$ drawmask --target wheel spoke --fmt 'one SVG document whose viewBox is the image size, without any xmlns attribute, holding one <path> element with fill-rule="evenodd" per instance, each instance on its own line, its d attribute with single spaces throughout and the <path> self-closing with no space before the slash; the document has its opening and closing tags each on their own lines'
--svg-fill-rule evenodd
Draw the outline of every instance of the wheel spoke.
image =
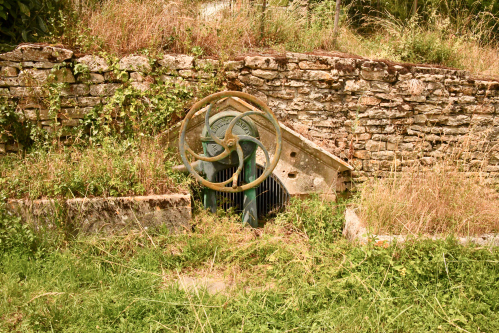
<svg viewBox="0 0 499 333">
<path fill-rule="evenodd" d="M 196 153 L 185 143 L 185 150 L 191 154 L 194 157 L 200 160 L 208 162 L 213 162 L 218 161 L 226 157 L 230 154 L 230 150 L 226 149 L 222 153 L 218 155 L 213 157 L 209 157 L 202 155 L 200 155 Z"/>
<path fill-rule="evenodd" d="M 239 141 L 247 141 L 252 142 L 259 146 L 262 150 L 264 152 L 266 160 L 265 168 L 267 168 L 270 164 L 270 159 L 267 150 L 260 140 L 257 139 L 251 136 L 243 135 L 241 135 L 237 137 Z"/>
<path fill-rule="evenodd" d="M 242 170 L 244 162 L 244 154 L 240 145 L 237 142 L 236 150 L 238 155 L 239 161 L 238 169 L 236 171 L 233 175 L 232 178 L 233 183 L 232 188 L 235 189 L 237 188 L 238 178 Z"/>
</svg>

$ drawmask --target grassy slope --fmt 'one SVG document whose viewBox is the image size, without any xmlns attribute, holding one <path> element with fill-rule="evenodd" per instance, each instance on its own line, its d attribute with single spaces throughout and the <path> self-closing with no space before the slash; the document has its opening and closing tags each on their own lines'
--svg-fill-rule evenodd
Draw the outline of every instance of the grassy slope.
<svg viewBox="0 0 499 333">
<path fill-rule="evenodd" d="M 89 6 L 76 19 L 70 20 L 63 26 L 65 30 L 64 36 L 50 39 L 50 42 L 61 43 L 85 52 L 121 55 L 141 53 L 152 55 L 165 53 L 186 53 L 198 56 L 216 56 L 224 59 L 249 52 L 284 52 L 339 51 L 371 58 L 417 63 L 428 63 L 460 68 L 476 73 L 495 76 L 499 75 L 499 55 L 497 41 L 490 28 L 490 24 L 496 24 L 497 18 L 489 12 L 483 13 L 479 18 L 464 11 L 452 19 L 464 22 L 458 27 L 443 13 L 428 11 L 426 23 L 419 17 L 414 17 L 409 20 L 400 20 L 388 14 L 382 19 L 365 16 L 369 29 L 374 31 L 368 35 L 361 34 L 349 23 L 352 19 L 342 13 L 338 37 L 333 35 L 334 1 L 319 1 L 306 16 L 300 9 L 288 11 L 269 8 L 262 20 L 261 9 L 247 3 L 222 10 L 209 18 L 199 15 L 201 1 L 188 0 L 172 1 L 146 0 L 138 2 L 134 0 L 103 1 L 101 6 Z M 450 5 L 441 1 L 442 7 Z"/>
<path fill-rule="evenodd" d="M 498 300 L 499 294 L 499 252 L 485 249 L 459 247 L 453 241 L 412 243 L 403 247 L 355 247 L 339 239 L 342 208 L 317 211 L 317 202 L 296 202 L 290 210 L 296 219 L 288 213 L 259 231 L 241 227 L 233 217 L 198 216 L 195 231 L 173 236 L 163 232 L 153 234 L 131 233 L 126 236 L 110 238 L 82 237 L 68 243 L 46 239 L 31 251 L 12 245 L 0 256 L 0 331 L 154 332 L 250 332 L 311 332 L 328 331 L 365 332 L 449 332 L 453 331 L 492 332 L 499 330 Z M 215 296 L 203 292 L 183 292 L 174 281 L 180 276 L 218 276 L 234 282 L 233 288 Z"/>
</svg>

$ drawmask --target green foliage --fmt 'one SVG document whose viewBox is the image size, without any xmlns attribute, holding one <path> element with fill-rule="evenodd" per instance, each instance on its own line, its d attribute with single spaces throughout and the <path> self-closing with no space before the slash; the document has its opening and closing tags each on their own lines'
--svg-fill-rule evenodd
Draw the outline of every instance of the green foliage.
<svg viewBox="0 0 499 333">
<path fill-rule="evenodd" d="M 42 37 L 55 32 L 53 27 L 50 23 L 50 18 L 55 16 L 67 6 L 67 0 L 0 0 L 0 51 L 10 48 L 21 42 L 33 42 L 37 41 Z"/>
<path fill-rule="evenodd" d="M 20 217 L 8 214 L 2 202 L 0 205 L 0 253 L 2 252 L 14 250 L 26 250 L 31 251 L 36 248 L 37 238 L 35 234 L 30 227 L 22 223 Z"/>
<path fill-rule="evenodd" d="M 448 1 L 436 0 L 419 0 L 416 13 L 413 10 L 414 1 L 390 0 L 381 2 L 379 1 L 375 2 L 368 0 L 347 0 L 342 3 L 347 6 L 350 19 L 355 26 L 365 28 L 370 19 L 392 17 L 400 21 L 408 22 L 410 18 L 417 14 L 421 19 L 421 24 L 426 27 L 432 25 L 432 17 L 436 15 L 440 16 L 445 19 L 449 19 L 455 33 L 464 34 L 471 27 L 485 19 L 486 26 L 494 35 L 495 40 L 499 37 L 499 26 L 497 23 L 497 17 L 499 17 L 499 1 L 495 0 L 476 1 L 474 0 L 452 0 Z"/>
<path fill-rule="evenodd" d="M 162 84 L 152 84 L 149 89 L 142 91 L 137 89 L 132 86 L 123 86 L 116 90 L 115 94 L 111 97 L 107 104 L 95 107 L 91 113 L 88 113 L 83 121 L 83 125 L 89 129 L 89 132 L 92 137 L 103 136 L 107 136 L 112 134 L 127 137 L 150 135 L 155 135 L 167 129 L 172 122 L 180 119 L 180 113 L 187 102 L 191 100 L 194 96 L 192 91 L 187 86 L 175 83 L 171 84 L 166 83 Z"/>
<path fill-rule="evenodd" d="M 298 230 L 302 231 L 313 241 L 317 243 L 328 243 L 337 239 L 341 233 L 344 221 L 344 203 L 337 204 L 327 200 L 321 200 L 318 194 L 306 199 L 292 198 L 290 203 L 285 212 L 281 213 L 275 220 L 279 223 L 286 223 L 291 222 Z"/>
<path fill-rule="evenodd" d="M 35 131 L 33 123 L 25 118 L 24 116 L 16 111 L 15 105 L 6 99 L 0 99 L 0 138 L 10 142 L 16 142 L 20 144 L 24 147 L 28 147 L 33 143 L 33 139 L 32 135 Z"/>
</svg>

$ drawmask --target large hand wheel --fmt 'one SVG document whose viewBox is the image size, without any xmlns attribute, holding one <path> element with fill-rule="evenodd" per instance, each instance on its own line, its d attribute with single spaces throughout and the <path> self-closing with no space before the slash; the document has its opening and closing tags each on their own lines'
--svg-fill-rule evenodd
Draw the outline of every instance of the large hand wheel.
<svg viewBox="0 0 499 333">
<path fill-rule="evenodd" d="M 179 149 L 182 160 L 187 169 L 200 183 L 209 188 L 218 191 L 235 193 L 247 190 L 257 186 L 261 183 L 272 173 L 278 162 L 281 152 L 281 142 L 282 140 L 280 127 L 275 116 L 265 103 L 253 96 L 242 92 L 232 91 L 227 91 L 210 95 L 193 105 L 183 121 L 180 132 Z M 247 111 L 233 118 L 226 130 L 223 138 L 220 138 L 213 133 L 210 127 L 210 113 L 213 106 L 216 102 L 227 97 L 237 97 L 247 101 L 256 106 L 263 111 Z M 188 145 L 185 141 L 186 134 L 186 130 L 190 121 L 196 112 L 208 104 L 209 106 L 205 116 L 205 124 L 208 134 L 208 139 L 223 147 L 223 151 L 218 155 L 211 157 L 206 156 L 195 153 Z M 258 115 L 267 119 L 274 126 L 276 135 L 276 146 L 271 162 L 267 150 L 261 142 L 254 137 L 247 135 L 237 135 L 233 133 L 233 129 L 237 122 L 243 118 L 251 115 Z M 238 168 L 231 178 L 224 182 L 217 183 L 211 182 L 203 178 L 194 168 L 189 162 L 186 156 L 186 151 L 196 159 L 206 162 L 216 162 L 222 160 L 236 150 L 239 161 Z M 249 183 L 239 186 L 237 184 L 237 180 L 242 170 L 245 158 L 240 143 L 246 141 L 252 142 L 262 149 L 266 159 L 264 171 L 260 177 Z M 225 186 L 232 183 L 232 187 Z"/>
</svg>

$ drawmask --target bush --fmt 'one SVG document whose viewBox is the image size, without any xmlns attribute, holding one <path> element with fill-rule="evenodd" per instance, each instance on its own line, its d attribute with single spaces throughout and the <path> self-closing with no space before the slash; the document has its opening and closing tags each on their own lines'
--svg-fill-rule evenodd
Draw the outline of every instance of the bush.
<svg viewBox="0 0 499 333">
<path fill-rule="evenodd" d="M 59 15 L 61 11 L 68 7 L 69 3 L 65 0 L 4 0 L 0 2 L 0 53 L 13 48 L 19 43 L 24 42 L 36 42 L 42 37 L 46 36 L 52 33 L 59 33 L 54 24 L 54 18 Z"/>
</svg>

